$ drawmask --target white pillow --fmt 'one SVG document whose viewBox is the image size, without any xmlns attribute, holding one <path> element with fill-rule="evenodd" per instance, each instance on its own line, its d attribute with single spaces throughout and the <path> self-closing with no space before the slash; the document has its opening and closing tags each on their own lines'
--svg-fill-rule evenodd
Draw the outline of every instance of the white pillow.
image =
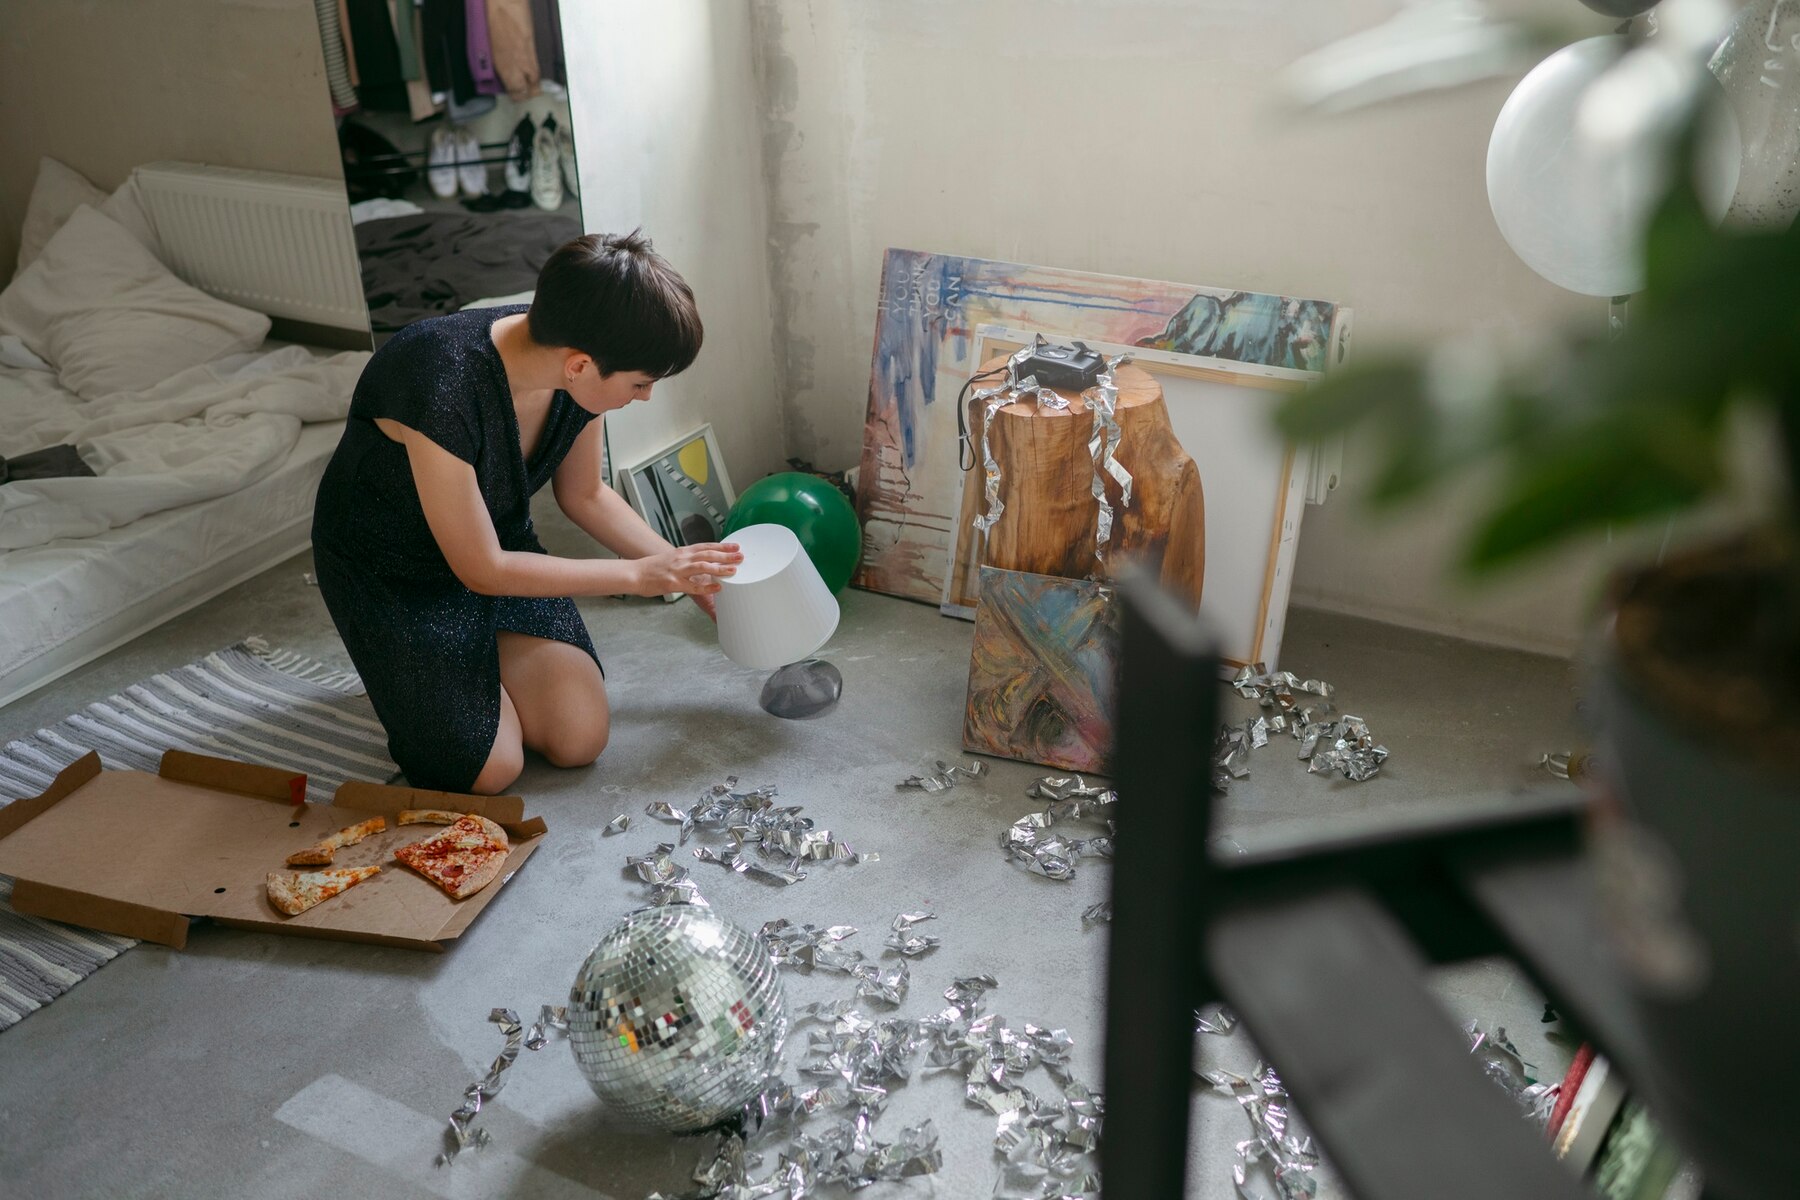
<svg viewBox="0 0 1800 1200">
<path fill-rule="evenodd" d="M 158 260 L 166 262 L 159 238 L 151 225 L 148 214 L 143 205 L 134 173 L 100 205 L 96 206 L 99 212 L 117 223 L 134 237 Z"/>
<path fill-rule="evenodd" d="M 106 195 L 79 173 L 55 159 L 43 156 L 21 228 L 17 270 L 22 271 L 36 258 L 51 238 L 77 208 L 83 205 L 99 208 L 107 199 Z"/>
<path fill-rule="evenodd" d="M 221 301 L 180 281 L 119 224 L 86 205 L 79 207 L 28 267 L 0 295 L 0 334 L 14 334 L 55 368 L 64 387 L 87 400 L 149 388 L 179 371 L 258 346 L 268 334 L 268 316 Z"/>
</svg>

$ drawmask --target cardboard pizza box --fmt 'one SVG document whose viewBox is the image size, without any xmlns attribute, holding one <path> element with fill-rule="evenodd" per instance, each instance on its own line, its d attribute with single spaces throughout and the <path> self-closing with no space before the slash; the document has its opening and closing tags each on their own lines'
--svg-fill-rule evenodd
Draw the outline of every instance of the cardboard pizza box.
<svg viewBox="0 0 1800 1200">
<path fill-rule="evenodd" d="M 244 928 L 439 951 L 464 932 L 535 849 L 547 830 L 542 818 L 524 818 L 522 798 L 464 795 L 355 782 L 343 783 L 329 805 L 304 803 L 305 774 L 171 750 L 162 757 L 158 773 L 105 770 L 94 752 L 65 768 L 42 795 L 0 808 L 0 873 L 16 876 L 12 907 L 23 913 L 182 948 L 193 917 Z M 481 891 L 459 902 L 391 857 L 398 847 L 441 832 L 441 825 L 394 826 L 394 816 L 409 807 L 478 813 L 505 827 L 513 849 L 499 878 Z M 339 829 L 377 814 L 388 816 L 389 829 L 337 851 L 331 868 L 381 865 L 381 873 L 296 916 L 282 915 L 267 899 L 265 880 L 270 871 L 320 869 L 286 867 L 285 858 Z"/>
</svg>

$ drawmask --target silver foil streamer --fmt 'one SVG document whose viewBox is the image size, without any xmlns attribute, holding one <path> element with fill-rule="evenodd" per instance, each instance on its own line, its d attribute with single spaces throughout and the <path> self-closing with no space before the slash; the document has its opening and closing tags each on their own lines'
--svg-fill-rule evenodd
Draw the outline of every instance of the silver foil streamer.
<svg viewBox="0 0 1800 1200">
<path fill-rule="evenodd" d="M 973 528 L 984 537 L 1004 514 L 1005 505 L 1000 496 L 1001 470 L 992 450 L 991 433 L 992 420 L 999 410 L 1015 399 L 1015 384 L 1009 383 L 975 392 L 975 402 L 983 405 L 982 450 L 985 479 L 984 483 L 985 511 L 973 521 Z M 1035 378 L 1028 381 L 1035 386 Z M 1009 372 L 1013 369 L 1009 361 Z"/>
<path fill-rule="evenodd" d="M 499 1027 L 505 1039 L 504 1046 L 483 1077 L 470 1084 L 464 1091 L 464 1101 L 450 1116 L 446 1133 L 446 1148 L 434 1159 L 434 1165 L 443 1167 L 468 1147 L 482 1148 L 490 1143 L 491 1137 L 485 1129 L 476 1129 L 475 1123 L 485 1104 L 501 1092 L 507 1081 L 507 1074 L 517 1058 L 521 1047 L 535 1052 L 548 1044 L 548 1029 L 558 1030 L 566 1035 L 568 1027 L 566 1006 L 542 1005 L 539 1018 L 527 1033 L 516 1012 L 510 1009 L 498 1008 L 491 1010 L 488 1020 Z"/>
<path fill-rule="evenodd" d="M 629 829 L 630 817 L 626 814 L 619 814 L 603 827 L 602 836 L 610 836 L 625 832 Z"/>
<path fill-rule="evenodd" d="M 1078 860 L 1083 857 L 1111 857 L 1113 824 L 1109 816 L 1117 799 L 1115 791 L 1088 784 L 1079 776 L 1041 778 L 1028 789 L 1028 796 L 1049 801 L 1044 810 L 1020 817 L 1000 836 L 1001 847 L 1011 860 L 1033 873 L 1060 880 L 1073 878 Z M 1072 838 L 1054 830 L 1057 823 L 1077 819 L 1097 820 L 1106 823 L 1108 836 L 1086 839 Z"/>
<path fill-rule="evenodd" d="M 1133 478 L 1115 456 L 1122 436 L 1116 413 L 1118 391 L 1115 381 L 1115 371 L 1130 360 L 1130 355 L 1118 355 L 1107 360 L 1106 369 L 1099 377 L 1097 386 L 1088 392 L 1090 408 L 1093 414 L 1093 429 L 1088 446 L 1093 467 L 1091 490 L 1098 508 L 1095 541 L 1096 562 L 1103 561 L 1113 526 L 1113 509 L 1106 497 L 1103 474 L 1111 476 L 1121 488 L 1121 508 L 1130 506 Z"/>
<path fill-rule="evenodd" d="M 973 760 L 968 767 L 939 760 L 935 764 L 935 770 L 922 775 L 909 776 L 896 786 L 900 789 L 914 788 L 931 793 L 938 793 L 952 789 L 963 779 L 973 780 L 984 777 L 989 765 L 983 760 Z"/>
</svg>

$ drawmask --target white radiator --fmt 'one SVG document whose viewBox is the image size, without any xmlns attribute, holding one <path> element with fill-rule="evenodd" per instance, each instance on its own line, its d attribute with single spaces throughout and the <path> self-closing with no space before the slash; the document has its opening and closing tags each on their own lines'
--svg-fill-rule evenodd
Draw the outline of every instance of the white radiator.
<svg viewBox="0 0 1800 1200">
<path fill-rule="evenodd" d="M 184 281 L 222 299 L 276 317 L 366 332 L 368 319 L 347 196 L 342 181 L 177 162 L 157 162 L 138 167 L 135 174 L 143 204 L 163 249 L 166 263 Z"/>
</svg>

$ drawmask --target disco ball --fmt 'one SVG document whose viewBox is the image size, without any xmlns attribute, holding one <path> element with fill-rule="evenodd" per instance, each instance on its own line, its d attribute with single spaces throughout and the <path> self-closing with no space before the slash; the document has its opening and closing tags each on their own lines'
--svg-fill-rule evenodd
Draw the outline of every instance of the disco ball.
<svg viewBox="0 0 1800 1200">
<path fill-rule="evenodd" d="M 602 1100 L 628 1120 L 677 1132 L 692 1132 L 719 1123 L 756 1096 L 766 1077 L 776 1072 L 787 1027 L 784 999 L 776 968 L 761 941 L 704 907 L 680 904 L 633 911 L 599 941 L 580 968 L 571 991 L 568 1012 L 569 1037 L 580 1068 Z"/>
</svg>

